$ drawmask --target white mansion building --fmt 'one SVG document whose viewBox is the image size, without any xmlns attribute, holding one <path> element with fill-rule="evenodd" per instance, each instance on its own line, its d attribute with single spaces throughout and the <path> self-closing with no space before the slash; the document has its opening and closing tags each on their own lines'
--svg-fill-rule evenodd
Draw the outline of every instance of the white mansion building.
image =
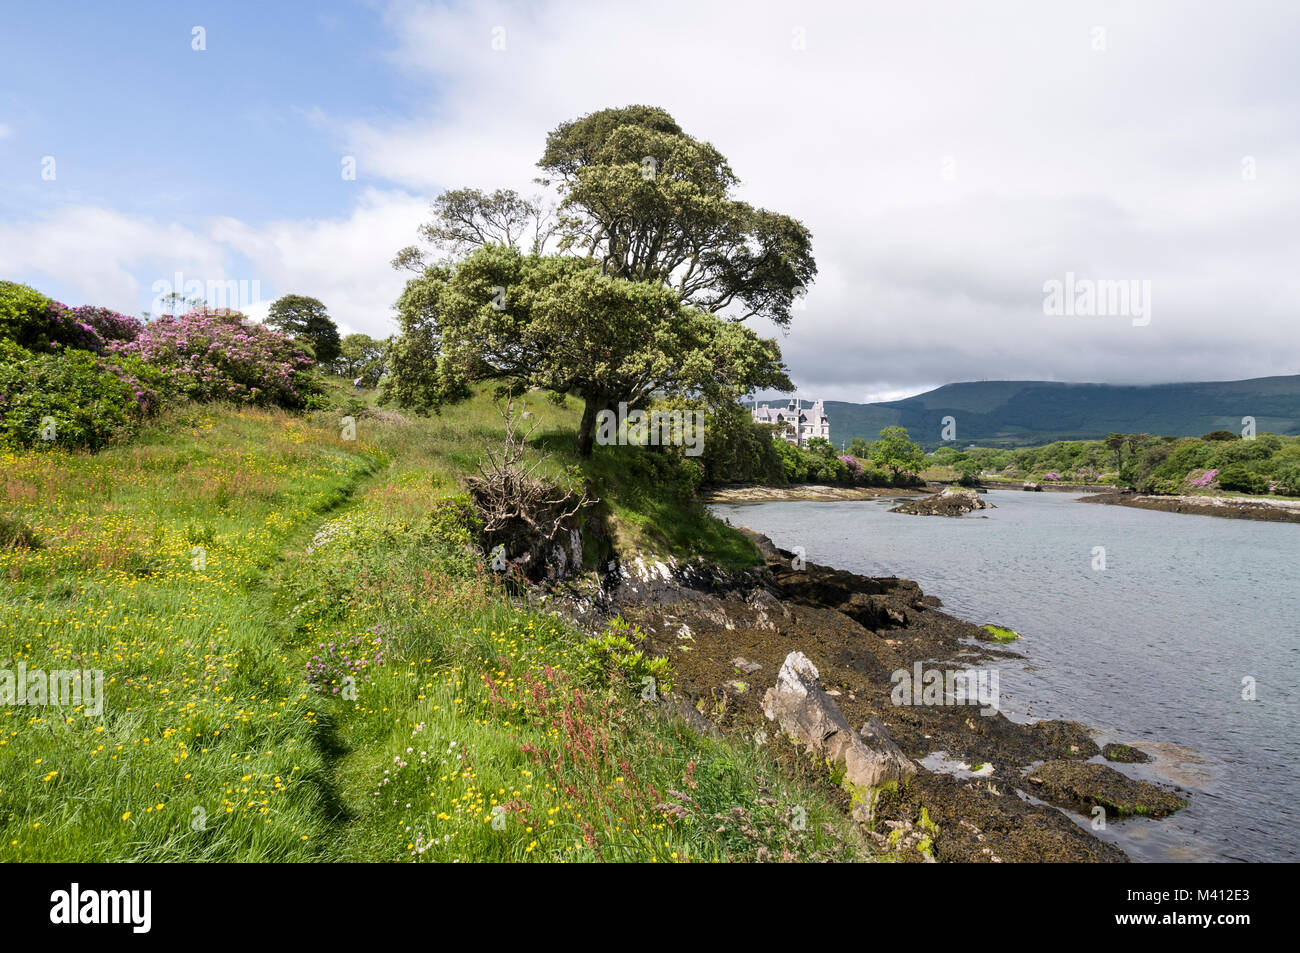
<svg viewBox="0 0 1300 953">
<path fill-rule="evenodd" d="M 753 405 L 752 418 L 757 423 L 773 425 L 778 428 L 777 433 L 789 442 L 801 447 L 814 437 L 830 438 L 828 419 L 821 399 L 808 406 L 801 400 L 791 398 L 785 407 L 773 407 L 766 403 Z"/>
</svg>

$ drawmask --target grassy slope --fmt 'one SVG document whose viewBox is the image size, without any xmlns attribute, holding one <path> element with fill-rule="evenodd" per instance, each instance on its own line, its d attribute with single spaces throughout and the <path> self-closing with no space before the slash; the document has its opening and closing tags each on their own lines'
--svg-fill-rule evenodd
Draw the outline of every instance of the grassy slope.
<svg viewBox="0 0 1300 953">
<path fill-rule="evenodd" d="M 512 604 L 467 551 L 460 478 L 501 430 L 490 403 L 478 399 L 444 418 L 407 422 L 357 413 L 356 441 L 340 440 L 339 411 L 307 418 L 219 407 L 189 408 L 170 414 L 135 443 L 98 454 L 5 453 L 0 515 L 32 528 L 40 548 L 0 547 L 0 669 L 104 668 L 108 685 L 103 714 L 18 706 L 0 709 L 0 860 L 732 859 L 788 850 L 796 856 L 862 856 L 861 842 L 839 813 L 812 788 L 784 779 L 764 751 L 743 740 L 703 738 L 663 715 L 618 676 L 584 666 L 583 637 L 558 618 Z M 668 502 L 632 479 L 620 480 L 619 448 L 603 448 L 587 474 L 611 508 L 620 536 L 681 557 L 693 550 L 737 564 L 753 559 L 747 547 L 693 504 Z M 538 401 L 534 407 L 553 446 L 570 439 L 575 412 Z M 543 465 L 556 476 L 574 478 L 559 455 Z M 806 827 L 789 820 L 806 810 Z"/>
</svg>

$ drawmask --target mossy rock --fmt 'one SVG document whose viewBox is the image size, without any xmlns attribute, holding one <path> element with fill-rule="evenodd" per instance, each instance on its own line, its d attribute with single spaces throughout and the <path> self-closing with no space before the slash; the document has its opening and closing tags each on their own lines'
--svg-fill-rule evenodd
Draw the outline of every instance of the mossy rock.
<svg viewBox="0 0 1300 953">
<path fill-rule="evenodd" d="M 1071 802 L 1091 806 L 1098 805 L 1116 816 L 1136 816 L 1163 817 L 1187 806 L 1188 801 L 1165 789 L 1147 782 L 1134 780 L 1103 764 L 1062 760 L 1049 761 L 1030 771 L 1026 779 L 1039 787 L 1041 795 L 1048 800 Z"/>
<path fill-rule="evenodd" d="M 1105 745 L 1102 749 L 1102 755 L 1109 761 L 1120 763 L 1145 763 L 1151 760 L 1149 755 L 1138 749 L 1128 745 L 1115 743 Z"/>
</svg>

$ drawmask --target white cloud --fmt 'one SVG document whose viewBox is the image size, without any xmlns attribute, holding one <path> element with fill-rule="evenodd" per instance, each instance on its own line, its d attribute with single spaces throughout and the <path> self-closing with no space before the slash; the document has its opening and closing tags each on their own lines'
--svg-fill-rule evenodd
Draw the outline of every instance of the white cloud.
<svg viewBox="0 0 1300 953">
<path fill-rule="evenodd" d="M 364 192 L 349 216 L 343 219 L 275 222 L 255 228 L 232 219 L 219 219 L 210 227 L 213 238 L 240 253 L 254 264 L 249 276 L 274 289 L 275 296 L 292 292 L 322 299 L 345 331 L 358 331 L 382 337 L 396 331 L 392 308 L 408 276 L 391 268 L 390 261 L 398 249 L 415 242 L 417 226 L 427 217 L 428 202 L 401 192 L 389 192 L 372 189 Z M 264 318 L 264 307 L 249 310 Z"/>
<path fill-rule="evenodd" d="M 221 217 L 186 227 L 81 205 L 0 227 L 0 271 L 56 274 L 94 300 L 137 311 L 145 275 L 173 272 L 260 280 L 267 296 L 293 292 L 318 296 L 346 328 L 383 335 L 403 277 L 387 264 L 398 247 L 411 243 L 437 191 L 465 185 L 531 189 L 546 133 L 559 123 L 606 106 L 647 103 L 666 107 L 690 133 L 715 142 L 742 178 L 745 199 L 801 218 L 813 232 L 820 275 L 782 346 L 802 391 L 817 396 L 858 400 L 907 392 L 936 382 L 983 377 L 1144 382 L 1253 376 L 1300 371 L 1300 343 L 1293 331 L 1300 211 L 1300 89 L 1294 57 L 1300 9 L 1259 2 L 1224 11 L 1170 2 L 1053 5 L 1036 2 L 821 5 L 758 0 L 744 5 L 671 0 L 648 4 L 570 2 L 445 4 L 399 0 L 382 11 L 394 41 L 387 58 L 406 87 L 371 111 L 347 116 L 304 105 L 301 113 L 332 132 L 344 153 L 356 156 L 359 181 L 377 183 L 340 217 L 252 224 Z M 1153 311 L 1149 327 L 1109 318 L 1047 318 L 1042 311 L 1042 283 L 1070 271 L 1086 277 L 1152 281 Z M 1105 51 L 1093 51 L 1096 27 L 1105 29 Z M 1241 175 L 1249 157 L 1257 177 Z"/>
<path fill-rule="evenodd" d="M 403 192 L 364 190 L 350 215 L 338 219 L 273 222 L 257 228 L 231 218 L 217 218 L 194 230 L 90 206 L 61 206 L 31 220 L 0 224 L 0 275 L 38 273 L 82 295 L 79 301 L 107 305 L 128 314 L 149 308 L 155 280 L 175 283 L 175 275 L 202 283 L 236 281 L 261 290 L 263 300 L 240 303 L 242 311 L 263 320 L 271 299 L 285 293 L 307 294 L 322 299 L 343 328 L 384 337 L 396 330 L 391 307 L 406 280 L 388 264 L 398 248 L 413 242 L 418 224 L 427 214 L 427 203 Z"/>
<path fill-rule="evenodd" d="M 769 2 L 735 5 L 666 0 L 652 5 L 483 3 L 467 7 L 396 2 L 387 14 L 395 39 L 391 62 L 438 93 L 419 114 L 392 121 L 338 119 L 334 126 L 364 169 L 422 193 L 459 185 L 527 187 L 549 128 L 594 109 L 637 102 L 663 105 L 690 132 L 718 144 L 745 182 L 745 198 L 803 219 L 813 231 L 820 276 L 783 347 L 802 389 L 847 399 L 897 392 L 936 380 L 1000 377 L 1142 381 L 1243 376 L 1299 370 L 1300 347 L 1290 329 L 1297 238 L 1291 224 L 1300 209 L 1295 70 L 1289 67 L 1298 14 L 1284 7 L 1256 6 L 1234 17 L 1177 4 L 1099 4 L 1078 10 L 1028 2 L 1002 3 L 996 13 L 964 3 L 809 6 Z M 1049 319 L 1042 314 L 1042 284 L 1068 270 L 1098 278 L 1140 278 L 1153 282 L 1153 323 L 1142 329 L 1123 321 Z M 1240 173 L 1245 156 L 1254 157 L 1259 177 L 1247 182 Z M 1096 27 L 1104 28 L 1105 51 L 1093 50 Z"/>
<path fill-rule="evenodd" d="M 0 222 L 0 275 L 38 273 L 82 294 L 83 300 L 68 303 L 97 303 L 128 313 L 137 313 L 148 299 L 151 281 L 170 278 L 178 270 L 193 276 L 224 277 L 227 250 L 210 238 L 192 229 L 93 206 L 67 205 L 54 207 L 27 221 Z"/>
</svg>

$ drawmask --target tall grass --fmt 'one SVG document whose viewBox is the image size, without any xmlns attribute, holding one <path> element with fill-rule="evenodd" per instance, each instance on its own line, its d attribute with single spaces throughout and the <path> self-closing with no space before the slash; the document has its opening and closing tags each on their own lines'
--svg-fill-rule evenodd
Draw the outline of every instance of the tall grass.
<svg viewBox="0 0 1300 953">
<path fill-rule="evenodd" d="M 0 507 L 0 669 L 103 669 L 106 695 L 102 712 L 17 705 L 0 709 L 0 860 L 672 860 L 860 856 L 863 846 L 823 795 L 782 775 L 766 751 L 746 740 L 700 737 L 614 671 L 593 682 L 583 635 L 557 617 L 512 603 L 472 549 L 471 519 L 459 481 L 502 430 L 492 403 L 483 397 L 428 420 L 410 420 L 357 403 L 305 417 L 211 405 L 171 412 L 134 442 L 93 455 L 38 452 L 4 455 Z M 696 503 L 658 499 L 616 452 L 637 448 L 605 448 L 581 471 L 565 453 L 578 412 L 537 400 L 528 407 L 540 420 L 536 452 L 555 451 L 545 469 L 556 480 L 592 481 L 607 499 L 613 518 L 669 556 L 711 548 L 747 558 L 731 531 L 715 527 L 696 540 L 656 522 L 663 515 L 709 523 Z M 342 439 L 343 415 L 355 417 L 355 440 Z"/>
</svg>

